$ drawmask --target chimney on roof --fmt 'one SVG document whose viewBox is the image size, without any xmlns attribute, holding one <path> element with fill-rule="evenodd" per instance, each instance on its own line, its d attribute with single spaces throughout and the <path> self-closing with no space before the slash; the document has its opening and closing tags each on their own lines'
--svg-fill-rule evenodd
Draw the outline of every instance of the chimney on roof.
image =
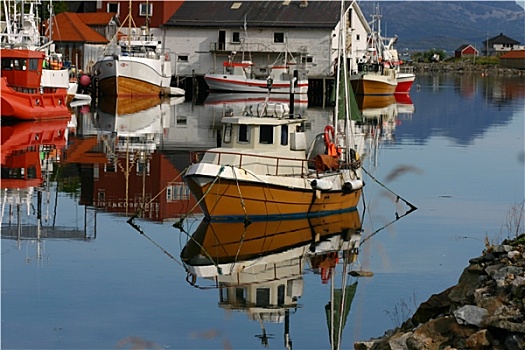
<svg viewBox="0 0 525 350">
<path fill-rule="evenodd" d="M 308 7 L 308 1 L 306 0 L 301 0 L 301 3 L 299 5 L 300 8 L 304 8 Z"/>
</svg>

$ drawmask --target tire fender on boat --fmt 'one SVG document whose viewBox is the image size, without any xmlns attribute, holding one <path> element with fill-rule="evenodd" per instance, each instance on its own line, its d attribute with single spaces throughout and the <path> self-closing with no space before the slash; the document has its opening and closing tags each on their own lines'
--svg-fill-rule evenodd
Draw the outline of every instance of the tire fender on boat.
<svg viewBox="0 0 525 350">
<path fill-rule="evenodd" d="M 316 179 L 310 182 L 312 188 L 324 191 L 332 190 L 333 184 L 332 182 L 320 179 Z"/>
</svg>

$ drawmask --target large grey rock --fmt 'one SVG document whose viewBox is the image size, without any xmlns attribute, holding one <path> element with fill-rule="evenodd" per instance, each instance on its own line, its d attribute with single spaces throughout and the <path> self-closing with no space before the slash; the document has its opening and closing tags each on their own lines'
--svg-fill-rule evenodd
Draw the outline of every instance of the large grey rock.
<svg viewBox="0 0 525 350">
<path fill-rule="evenodd" d="M 485 309 L 472 305 L 466 305 L 458 309 L 453 312 L 454 316 L 459 324 L 470 325 L 474 325 L 478 327 L 481 327 L 483 320 L 488 313 Z"/>
</svg>

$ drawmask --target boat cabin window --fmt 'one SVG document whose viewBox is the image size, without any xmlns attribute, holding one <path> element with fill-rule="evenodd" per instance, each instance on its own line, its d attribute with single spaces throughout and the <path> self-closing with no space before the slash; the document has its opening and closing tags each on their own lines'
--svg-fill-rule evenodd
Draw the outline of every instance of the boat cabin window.
<svg viewBox="0 0 525 350">
<path fill-rule="evenodd" d="M 281 145 L 285 146 L 288 145 L 289 134 L 288 133 L 288 125 L 282 125 L 281 128 Z"/>
<path fill-rule="evenodd" d="M 241 143 L 246 143 L 250 141 L 249 135 L 250 129 L 248 125 L 241 124 L 239 127 L 238 142 Z"/>
<path fill-rule="evenodd" d="M 232 128 L 232 124 L 226 124 L 224 127 L 224 140 L 223 138 L 224 143 L 231 143 Z"/>
<path fill-rule="evenodd" d="M 266 307 L 270 306 L 270 289 L 268 288 L 257 288 L 256 291 L 256 307 Z"/>
<path fill-rule="evenodd" d="M 30 71 L 34 71 L 38 70 L 38 62 L 39 60 L 35 58 L 31 58 L 30 60 L 29 58 L 29 69 Z"/>
<path fill-rule="evenodd" d="M 273 144 L 273 129 L 274 127 L 270 125 L 261 125 L 260 128 L 259 142 L 262 144 Z"/>
<path fill-rule="evenodd" d="M 26 168 L 1 168 L 1 178 L 4 179 L 36 179 L 37 177 L 37 170 L 35 166 L 28 166 L 26 170 Z"/>
<path fill-rule="evenodd" d="M 284 43 L 284 33 L 282 32 L 275 32 L 274 35 L 274 43 Z"/>
<path fill-rule="evenodd" d="M 13 66 L 12 59 L 8 59 L 6 58 L 1 60 L 1 69 L 4 70 L 12 70 L 13 68 Z"/>
<path fill-rule="evenodd" d="M 285 303 L 285 286 L 283 285 L 279 285 L 277 291 L 277 305 L 279 306 L 283 306 Z"/>
<path fill-rule="evenodd" d="M 27 70 L 26 59 L 12 59 L 8 58 L 6 59 L 2 59 L 2 70 Z"/>
</svg>

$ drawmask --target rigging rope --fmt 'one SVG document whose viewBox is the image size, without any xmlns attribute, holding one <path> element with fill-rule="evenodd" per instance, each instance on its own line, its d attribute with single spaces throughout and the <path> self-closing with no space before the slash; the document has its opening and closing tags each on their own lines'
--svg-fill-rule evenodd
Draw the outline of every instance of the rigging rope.
<svg viewBox="0 0 525 350">
<path fill-rule="evenodd" d="M 188 215 L 192 213 L 195 209 L 207 195 L 220 177 L 220 175 L 224 170 L 225 166 L 221 166 L 221 167 L 215 178 L 209 187 L 206 191 L 201 198 L 191 209 L 186 215 L 182 216 L 180 220 L 172 225 L 173 227 L 181 229 L 183 221 L 187 218 Z"/>
<path fill-rule="evenodd" d="M 415 206 L 400 196 L 387 187 L 376 178 L 363 167 L 361 167 L 366 174 L 373 180 L 385 189 L 391 193 L 395 196 L 396 196 L 396 199 L 397 203 L 400 199 L 401 200 L 408 205 L 411 209 L 410 211 L 413 211 L 417 209 Z"/>
</svg>

